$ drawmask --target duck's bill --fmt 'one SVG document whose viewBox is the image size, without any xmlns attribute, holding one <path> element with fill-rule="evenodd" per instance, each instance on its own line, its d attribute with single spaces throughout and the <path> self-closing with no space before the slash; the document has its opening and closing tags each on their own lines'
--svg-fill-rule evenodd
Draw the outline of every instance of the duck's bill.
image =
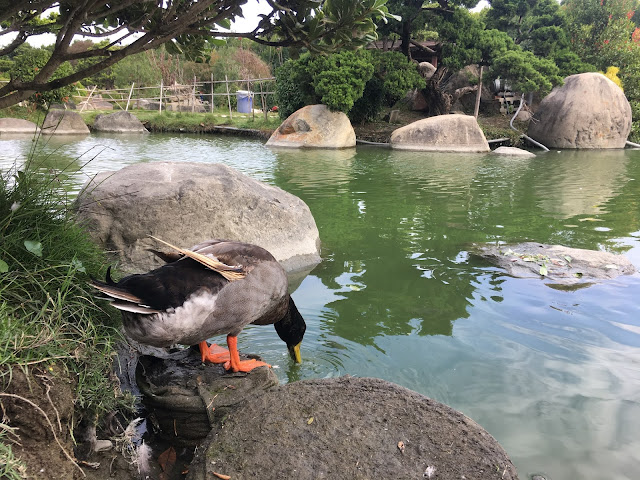
<svg viewBox="0 0 640 480">
<path fill-rule="evenodd" d="M 301 343 L 296 344 L 298 345 L 288 347 L 289 353 L 293 361 L 297 363 L 301 363 L 301 358 L 300 349 Z"/>
</svg>

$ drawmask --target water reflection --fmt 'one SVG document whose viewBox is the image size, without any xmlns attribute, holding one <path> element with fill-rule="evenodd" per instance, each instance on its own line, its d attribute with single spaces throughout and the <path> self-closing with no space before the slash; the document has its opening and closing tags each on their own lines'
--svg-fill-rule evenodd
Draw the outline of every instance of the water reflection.
<svg viewBox="0 0 640 480">
<path fill-rule="evenodd" d="M 640 151 L 552 152 L 526 160 L 488 155 L 446 155 L 367 148 L 345 151 L 282 151 L 265 148 L 261 142 L 223 137 L 149 135 L 143 140 L 97 137 L 59 148 L 60 160 L 52 159 L 51 168 L 65 167 L 81 176 L 97 170 L 115 170 L 135 161 L 220 161 L 299 196 L 309 205 L 320 231 L 323 261 L 302 282 L 292 295 L 308 325 L 302 351 L 304 363 L 294 366 L 272 328 L 248 327 L 239 338 L 240 350 L 260 353 L 284 382 L 349 374 L 385 378 L 449 404 L 476 420 L 501 442 L 515 463 L 522 479 L 534 472 L 547 472 L 550 478 L 635 478 L 640 458 L 640 366 L 640 276 L 626 277 L 573 292 L 555 291 L 535 279 L 514 279 L 469 254 L 469 243 L 534 241 L 624 252 L 640 268 Z M 0 163 L 17 157 L 17 150 L 28 151 L 30 143 L 0 142 Z M 109 147 L 87 166 L 76 154 L 98 145 Z"/>
<path fill-rule="evenodd" d="M 550 152 L 539 159 L 543 162 L 542 168 L 537 168 L 538 173 L 542 169 L 546 174 L 536 185 L 536 191 L 541 207 L 546 211 L 562 219 L 567 219 L 580 216 L 591 216 L 607 213 L 605 206 L 607 201 L 616 195 L 619 187 L 627 181 L 626 172 L 628 157 L 624 150 L 605 150 L 601 151 L 578 151 L 562 152 L 562 160 L 557 162 L 559 155 L 555 152 Z"/>
</svg>

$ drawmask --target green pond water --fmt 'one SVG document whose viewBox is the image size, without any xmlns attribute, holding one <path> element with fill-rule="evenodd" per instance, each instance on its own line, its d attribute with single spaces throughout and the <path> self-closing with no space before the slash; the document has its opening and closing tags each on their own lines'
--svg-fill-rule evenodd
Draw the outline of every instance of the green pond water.
<svg viewBox="0 0 640 480">
<path fill-rule="evenodd" d="M 553 290 L 538 278 L 516 280 L 469 253 L 471 243 L 532 241 L 624 253 L 640 269 L 640 151 L 549 152 L 532 159 L 503 158 L 499 156 L 400 152 L 363 146 L 349 151 L 272 151 L 258 141 L 226 137 L 154 134 L 140 137 L 91 136 L 80 139 L 52 139 L 44 148 L 47 167 L 66 168 L 76 187 L 97 171 L 114 170 L 136 162 L 169 161 L 223 162 L 248 175 L 297 195 L 309 205 L 320 232 L 323 260 L 292 294 L 308 325 L 303 348 L 303 365 L 291 365 L 282 342 L 271 328 L 249 327 L 240 337 L 240 349 L 261 354 L 271 364 L 282 381 L 350 375 L 378 377 L 392 381 L 457 408 L 486 428 L 505 448 L 523 479 L 540 472 L 550 479 L 640 479 L 640 275 L 627 276 L 575 291 Z M 0 168 L 6 169 L 24 157 L 32 143 L 28 140 L 0 140 Z"/>
</svg>

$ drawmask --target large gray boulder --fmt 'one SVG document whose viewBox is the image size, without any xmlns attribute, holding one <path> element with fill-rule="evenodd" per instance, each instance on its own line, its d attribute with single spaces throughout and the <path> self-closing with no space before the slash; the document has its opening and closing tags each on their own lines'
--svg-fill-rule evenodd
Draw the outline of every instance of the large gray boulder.
<svg viewBox="0 0 640 480">
<path fill-rule="evenodd" d="M 490 147 L 476 120 L 473 116 L 456 114 L 436 116 L 417 121 L 393 131 L 390 141 L 391 147 L 395 149 L 426 151 L 461 152 L 490 152 Z"/>
<path fill-rule="evenodd" d="M 269 250 L 287 271 L 302 270 L 319 262 L 319 232 L 308 207 L 301 199 L 278 188 L 261 183 L 222 164 L 190 163 L 186 162 L 166 163 L 156 162 L 131 165 L 115 172 L 104 172 L 97 175 L 85 184 L 77 200 L 78 218 L 88 229 L 95 241 L 117 256 L 125 270 L 136 272 L 157 267 L 161 262 L 145 249 L 161 247 L 148 236 L 154 236 L 178 246 L 188 248 L 204 240 L 215 238 L 243 241 L 259 245 Z"/>
<path fill-rule="evenodd" d="M 16 135 L 33 135 L 39 133 L 40 130 L 35 123 L 23 119 L 13 118 L 0 118 L 0 136 L 4 137 Z"/>
<path fill-rule="evenodd" d="M 314 148 L 347 148 L 356 146 L 356 138 L 354 130 L 347 116 L 341 112 L 331 112 L 326 105 L 308 105 L 291 114 L 270 137 L 265 145 L 275 147 Z"/>
<path fill-rule="evenodd" d="M 300 381 L 270 388 L 234 405 L 232 412 L 213 428 L 195 456 L 189 468 L 187 480 L 207 480 L 217 478 L 276 480 L 285 479 L 309 480 L 324 479 L 414 479 L 457 480 L 461 479 L 518 480 L 518 474 L 506 452 L 490 434 L 475 422 L 456 410 L 410 390 L 380 379 L 343 377 Z"/>
<path fill-rule="evenodd" d="M 528 135 L 549 148 L 590 149 L 624 148 L 631 127 L 632 115 L 630 105 L 623 92 L 615 83 L 600 73 L 589 72 L 570 76 L 565 79 L 563 86 L 554 88 L 552 92 L 542 100 L 528 127 Z"/>
<path fill-rule="evenodd" d="M 42 133 L 54 135 L 75 135 L 88 134 L 90 133 L 88 128 L 80 114 L 69 110 L 50 109 L 46 116 L 42 126 Z"/>
<path fill-rule="evenodd" d="M 112 133 L 148 133 L 148 131 L 136 116 L 126 111 L 120 111 L 112 114 L 101 114 L 96 116 L 94 122 L 93 127 L 96 131 Z"/>
</svg>

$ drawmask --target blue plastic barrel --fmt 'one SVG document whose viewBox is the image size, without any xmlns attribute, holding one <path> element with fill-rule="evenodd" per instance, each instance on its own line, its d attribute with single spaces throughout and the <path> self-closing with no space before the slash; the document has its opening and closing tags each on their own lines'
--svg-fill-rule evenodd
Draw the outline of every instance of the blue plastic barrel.
<svg viewBox="0 0 640 480">
<path fill-rule="evenodd" d="M 242 90 L 236 92 L 237 98 L 237 109 L 239 113 L 251 113 L 253 108 L 253 92 Z"/>
</svg>

